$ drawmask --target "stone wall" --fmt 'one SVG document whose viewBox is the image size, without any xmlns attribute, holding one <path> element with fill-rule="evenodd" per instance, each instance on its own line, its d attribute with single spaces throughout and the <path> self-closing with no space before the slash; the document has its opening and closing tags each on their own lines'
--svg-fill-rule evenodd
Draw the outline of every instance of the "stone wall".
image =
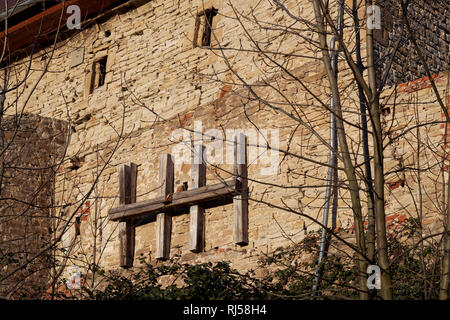
<svg viewBox="0 0 450 320">
<path fill-rule="evenodd" d="M 103 23 L 84 28 L 68 40 L 60 42 L 54 53 L 43 51 L 36 54 L 28 83 L 38 82 L 35 93 L 26 105 L 28 112 L 70 123 L 72 129 L 66 158 L 55 182 L 55 202 L 64 208 L 63 216 L 70 217 L 74 212 L 77 219 L 63 238 L 61 246 L 77 256 L 69 262 L 80 266 L 85 274 L 87 267 L 97 264 L 108 269 L 117 269 L 119 264 L 118 224 L 108 220 L 108 210 L 118 206 L 118 167 L 130 161 L 138 165 L 137 202 L 158 196 L 159 154 L 168 152 L 179 156 L 180 143 L 190 144 L 191 129 L 200 131 L 217 136 L 215 141 L 203 141 L 208 145 L 226 138 L 226 129 L 240 129 L 255 133 L 248 152 L 258 155 L 249 162 L 250 193 L 249 220 L 249 246 L 235 246 L 232 237 L 233 205 L 206 210 L 206 252 L 195 254 L 188 249 L 189 215 L 180 215 L 173 218 L 171 255 L 190 262 L 230 260 L 235 268 L 243 270 L 256 266 L 258 255 L 301 239 L 310 231 L 318 230 L 323 208 L 328 156 L 329 126 L 328 122 L 329 86 L 315 46 L 309 41 L 316 39 L 312 32 L 307 40 L 285 32 L 283 28 L 264 28 L 247 20 L 243 22 L 268 55 L 259 54 L 236 19 L 230 19 L 234 11 L 222 1 L 169 1 L 155 0 L 129 11 L 115 15 Z M 385 135 L 389 137 L 412 135 L 407 139 L 387 145 L 386 171 L 387 216 L 416 217 L 415 203 L 419 189 L 425 185 L 427 197 L 424 201 L 428 226 L 433 223 L 433 230 L 439 227 L 440 205 L 443 151 L 441 111 L 425 80 L 423 85 L 405 84 L 402 91 L 387 90 L 384 99 Z M 357 88 L 345 63 L 339 65 L 345 123 L 353 159 L 362 164 L 362 150 L 359 126 Z M 198 13 L 212 6 L 219 11 L 213 22 L 216 37 L 212 39 L 213 50 L 194 46 L 192 42 Z M 155 223 L 137 227 L 135 257 L 142 255 L 155 264 Z M 341 183 L 336 228 L 352 234 L 353 214 L 342 169 L 339 176 Z M 289 25 L 289 18 L 265 1 L 252 12 L 263 21 L 275 21 L 281 25 Z M 289 153 L 277 156 L 279 166 L 274 173 L 265 173 L 272 162 L 260 148 L 267 143 L 272 144 L 279 140 L 279 148 Z M 231 164 L 208 165 L 207 183 L 211 184 L 230 176 Z M 310 2 L 288 1 L 287 6 L 306 19 L 314 19 Z M 433 169 L 433 176 L 419 185 L 413 169 L 418 160 Z M 190 178 L 190 163 L 185 163 L 175 167 L 175 190 Z M 411 123 L 419 123 L 428 144 L 417 151 L 417 136 L 408 130 Z M 448 73 L 443 73 L 437 81 L 441 95 L 447 97 Z M 25 72 L 26 59 L 15 64 L 17 79 Z M 248 12 L 253 1 L 239 1 L 239 10 Z M 49 72 L 40 80 L 41 71 L 50 58 Z M 17 101 L 23 105 L 30 86 Z M 103 67 L 106 72 L 102 82 L 98 73 Z M 219 57 L 218 53 L 227 55 L 229 64 Z M 289 72 L 283 71 L 276 62 L 288 67 Z"/>
</svg>

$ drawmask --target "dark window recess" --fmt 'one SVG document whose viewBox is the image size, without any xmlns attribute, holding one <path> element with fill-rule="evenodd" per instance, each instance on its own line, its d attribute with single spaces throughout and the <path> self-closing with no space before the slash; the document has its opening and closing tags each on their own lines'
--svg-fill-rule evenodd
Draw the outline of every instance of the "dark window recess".
<svg viewBox="0 0 450 320">
<path fill-rule="evenodd" d="M 105 56 L 95 62 L 93 68 L 92 80 L 93 80 L 91 84 L 91 92 L 95 89 L 104 85 L 105 83 L 106 74 L 107 56 Z"/>
<path fill-rule="evenodd" d="M 70 158 L 70 166 L 68 166 L 68 169 L 71 170 L 78 170 L 82 165 L 84 161 L 84 158 L 81 158 L 76 155 Z"/>
<path fill-rule="evenodd" d="M 211 8 L 204 11 L 197 16 L 194 38 L 194 47 L 201 46 L 205 46 L 207 47 L 211 45 L 212 31 L 213 18 L 217 15 L 218 10 L 214 8 Z"/>
<path fill-rule="evenodd" d="M 103 86 L 105 82 L 106 73 L 106 69 L 107 57 L 104 57 L 98 61 L 97 64 L 96 68 L 98 72 L 98 83 L 97 87 Z"/>
<path fill-rule="evenodd" d="M 74 225 L 75 229 L 75 233 L 77 236 L 80 235 L 80 231 L 81 217 L 76 217 L 75 219 L 75 223 Z"/>
</svg>

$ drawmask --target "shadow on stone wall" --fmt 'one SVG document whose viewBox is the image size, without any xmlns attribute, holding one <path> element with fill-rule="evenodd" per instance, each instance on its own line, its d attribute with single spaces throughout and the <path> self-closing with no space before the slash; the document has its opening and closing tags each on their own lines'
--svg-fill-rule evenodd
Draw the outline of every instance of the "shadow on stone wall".
<svg viewBox="0 0 450 320">
<path fill-rule="evenodd" d="M 23 296 L 30 298 L 36 297 L 49 280 L 49 273 L 52 262 L 50 251 L 41 255 L 12 275 L 7 276 L 13 271 L 31 259 L 51 242 L 53 230 L 53 215 L 59 209 L 54 207 L 54 178 L 64 156 L 67 133 L 67 122 L 43 117 L 33 114 L 25 114 L 21 116 L 4 116 L 1 120 L 1 138 L 0 142 L 4 151 L 1 155 L 0 170 L 1 187 L 0 196 L 0 297 L 9 298 L 17 298 Z"/>
</svg>

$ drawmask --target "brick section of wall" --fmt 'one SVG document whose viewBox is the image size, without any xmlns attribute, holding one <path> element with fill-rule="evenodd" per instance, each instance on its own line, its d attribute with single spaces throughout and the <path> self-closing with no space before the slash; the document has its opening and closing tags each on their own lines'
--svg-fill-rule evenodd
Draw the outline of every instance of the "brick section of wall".
<svg viewBox="0 0 450 320">
<path fill-rule="evenodd" d="M 403 26 L 401 16 L 401 12 L 398 0 L 388 0 L 384 1 L 376 1 L 381 8 L 381 25 L 382 29 L 374 32 L 376 43 L 375 47 L 378 57 L 378 68 L 383 69 L 387 64 L 391 55 L 389 54 L 395 45 L 398 38 L 401 37 L 401 41 L 399 49 L 393 61 L 392 68 L 388 78 L 387 84 L 391 85 L 414 80 L 414 79 L 426 76 L 425 70 L 418 56 L 415 52 L 413 44 L 408 40 L 406 30 Z M 410 24 L 413 32 L 432 73 L 438 73 L 448 70 L 448 64 L 450 36 L 449 30 L 450 20 L 450 7 L 447 0 L 412 0 L 409 5 L 408 14 Z"/>
<path fill-rule="evenodd" d="M 432 85 L 429 77 L 424 77 L 408 82 L 402 83 L 397 86 L 397 93 L 406 93 L 410 94 L 425 89 L 431 89 Z M 444 131 L 442 135 L 446 140 L 443 147 L 444 151 L 448 152 L 449 145 L 450 141 L 450 128 L 449 124 L 443 123 L 439 127 Z M 435 74 L 431 76 L 436 85 L 438 87 L 445 85 L 446 81 L 448 81 L 448 77 L 449 73 Z M 450 115 L 450 95 L 446 95 L 446 92 L 441 92 L 444 94 L 440 97 L 444 100 L 443 101 L 447 108 L 447 111 Z M 441 110 L 442 120 L 445 121 L 446 120 L 445 113 Z M 447 166 L 444 164 L 444 169 L 446 170 Z M 399 187 L 396 183 L 394 187 Z M 431 93 L 434 95 L 434 91 Z"/>
<path fill-rule="evenodd" d="M 420 78 L 413 81 L 402 83 L 398 85 L 397 90 L 398 93 L 402 93 L 404 92 L 409 93 L 416 92 L 416 91 L 432 87 L 431 81 L 430 81 L 429 77 L 422 77 L 424 78 Z M 446 80 L 441 77 L 437 77 L 439 76 L 435 73 L 432 77 L 436 84 L 439 84 Z"/>
<path fill-rule="evenodd" d="M 387 96 L 392 93 L 391 101 L 385 105 L 392 110 L 383 118 L 385 134 L 390 138 L 394 138 L 401 134 L 403 138 L 395 142 L 386 144 L 385 155 L 385 171 L 390 173 L 385 176 L 389 188 L 386 193 L 386 211 L 387 217 L 392 214 L 400 216 L 401 220 L 410 218 L 416 219 L 420 216 L 418 212 L 408 209 L 419 195 L 419 178 L 421 184 L 421 188 L 425 195 L 423 197 L 422 224 L 427 233 L 436 233 L 442 231 L 442 224 L 440 220 L 445 211 L 436 210 L 438 206 L 444 207 L 437 196 L 443 187 L 442 179 L 448 169 L 448 139 L 444 142 L 445 118 L 428 77 L 424 77 L 413 81 L 402 83 L 395 87 L 385 90 L 382 95 Z M 448 84 L 450 73 L 444 72 L 432 76 L 440 96 L 448 107 Z M 423 127 L 409 130 L 407 124 L 411 125 L 412 123 L 427 124 Z M 418 174 L 414 171 L 417 167 L 421 169 L 428 168 L 425 174 Z"/>
</svg>

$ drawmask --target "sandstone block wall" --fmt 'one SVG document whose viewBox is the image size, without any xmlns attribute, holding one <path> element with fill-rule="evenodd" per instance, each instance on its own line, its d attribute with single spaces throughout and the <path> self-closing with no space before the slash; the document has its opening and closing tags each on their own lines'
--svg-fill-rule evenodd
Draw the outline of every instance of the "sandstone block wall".
<svg viewBox="0 0 450 320">
<path fill-rule="evenodd" d="M 230 260 L 235 268 L 244 270 L 255 266 L 259 254 L 302 239 L 308 232 L 319 229 L 314 220 L 321 222 L 326 182 L 326 168 L 321 164 L 327 162 L 329 133 L 328 116 L 329 90 L 322 65 L 310 40 L 316 38 L 302 39 L 278 29 L 262 28 L 250 20 L 244 24 L 267 52 L 281 51 L 286 54 L 271 56 L 289 67 L 289 75 L 255 50 L 238 21 L 230 18 L 235 11 L 223 1 L 169 1 L 155 0 L 129 11 L 115 15 L 103 23 L 84 29 L 69 40 L 60 42 L 54 53 L 44 50 L 37 53 L 28 81 L 36 82 L 50 57 L 49 72 L 37 83 L 36 92 L 26 106 L 28 112 L 70 123 L 71 131 L 67 155 L 55 182 L 55 202 L 64 208 L 64 217 L 78 217 L 64 237 L 61 246 L 77 256 L 69 261 L 85 269 L 94 263 L 111 270 L 119 266 L 118 224 L 108 220 L 108 210 L 118 205 L 118 167 L 128 162 L 138 163 L 137 202 L 157 196 L 159 155 L 166 152 L 176 153 L 181 142 L 189 144 L 195 138 L 190 130 L 197 130 L 196 122 L 201 122 L 203 134 L 215 128 L 216 141 L 203 141 L 207 145 L 226 139 L 226 129 L 240 129 L 255 133 L 248 151 L 258 155 L 249 165 L 250 190 L 249 223 L 249 246 L 237 247 L 232 240 L 232 205 L 206 210 L 206 252 L 195 254 L 188 251 L 189 215 L 181 215 L 173 218 L 171 254 L 190 262 Z M 387 136 L 408 136 L 408 140 L 387 144 L 387 205 L 387 215 L 417 217 L 415 203 L 419 188 L 426 188 L 421 217 L 431 225 L 442 212 L 441 200 L 444 151 L 441 111 L 428 85 L 405 84 L 403 91 L 386 90 L 384 122 Z M 362 164 L 361 134 L 359 127 L 357 89 L 345 64 L 339 66 L 346 126 L 354 159 Z M 212 41 L 213 51 L 192 45 L 198 11 L 211 6 L 219 10 L 212 23 L 216 36 Z M 137 227 L 135 257 L 143 254 L 154 263 L 155 239 L 155 223 Z M 340 172 L 339 206 L 336 227 L 352 232 L 352 212 L 344 174 Z M 266 2 L 254 9 L 253 14 L 261 19 L 287 25 L 291 20 Z M 268 175 L 262 169 L 270 167 L 271 161 L 261 149 L 266 143 L 272 144 L 279 140 L 279 149 L 289 151 L 289 155 L 279 154 L 277 171 Z M 211 184 L 230 176 L 231 165 L 227 162 L 207 166 L 207 183 Z M 306 19 L 314 19 L 310 2 L 289 1 L 287 6 Z M 175 189 L 190 178 L 190 163 L 185 163 L 175 167 Z M 419 179 L 412 168 L 422 165 L 432 170 L 433 177 Z M 440 93 L 447 98 L 448 73 L 442 73 L 438 82 Z M 238 1 L 236 9 L 248 13 L 253 1 Z M 26 67 L 26 60 L 21 60 L 14 67 L 18 80 Z M 99 85 L 97 73 L 106 56 L 104 83 Z M 419 132 L 407 130 L 412 123 L 423 124 Z M 217 54 L 226 54 L 236 74 Z M 19 97 L 18 104 L 24 104 L 25 95 Z M 73 55 L 84 57 L 76 64 Z M 426 138 L 426 145 L 420 142 L 419 135 Z"/>
</svg>

